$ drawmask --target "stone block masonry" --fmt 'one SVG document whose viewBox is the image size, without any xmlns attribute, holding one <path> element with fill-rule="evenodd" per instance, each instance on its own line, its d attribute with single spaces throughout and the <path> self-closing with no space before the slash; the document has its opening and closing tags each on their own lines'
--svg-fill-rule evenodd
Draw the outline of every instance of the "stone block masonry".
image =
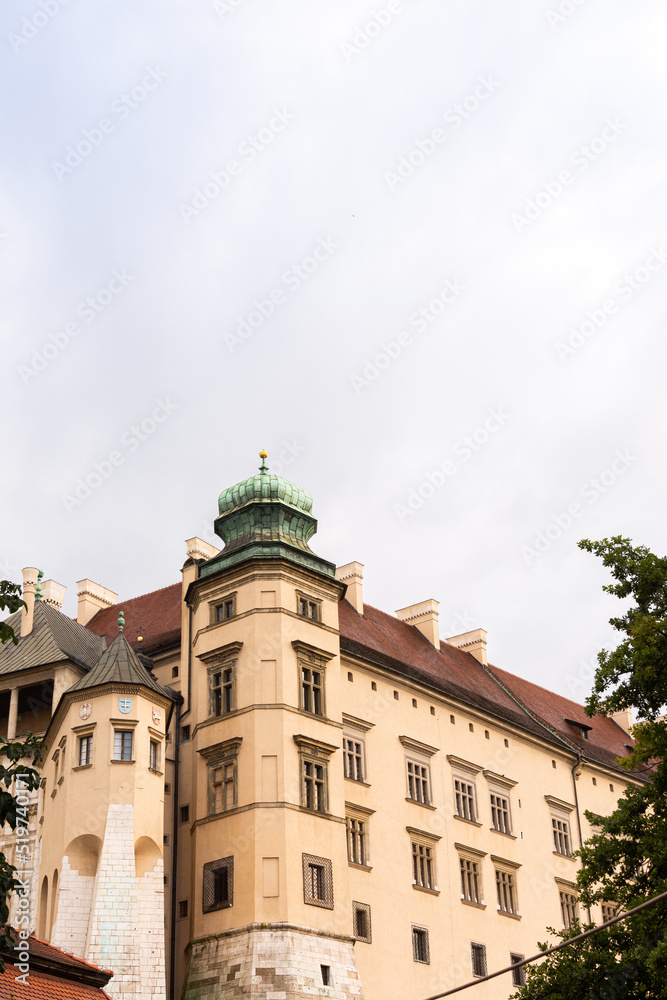
<svg viewBox="0 0 667 1000">
<path fill-rule="evenodd" d="M 230 1000 L 241 997 L 257 998 L 263 1000 L 301 1000 L 324 997 L 334 1000 L 363 1000 L 363 991 L 357 968 L 352 938 L 288 924 L 259 925 L 253 924 L 230 931 L 195 940 L 189 945 L 190 961 L 182 1000 Z M 323 982 L 323 965 L 327 971 L 328 985 Z"/>
</svg>

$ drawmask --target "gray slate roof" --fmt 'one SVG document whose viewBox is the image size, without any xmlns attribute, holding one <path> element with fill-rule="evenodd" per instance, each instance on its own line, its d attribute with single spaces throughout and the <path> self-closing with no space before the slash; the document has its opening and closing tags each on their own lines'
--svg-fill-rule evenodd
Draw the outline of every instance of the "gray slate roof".
<svg viewBox="0 0 667 1000">
<path fill-rule="evenodd" d="M 173 690 L 163 687 L 145 667 L 123 634 L 119 633 L 108 648 L 104 651 L 96 664 L 89 673 L 68 689 L 68 692 L 84 690 L 112 683 L 132 684 L 141 685 L 171 699 L 176 696 Z"/>
<path fill-rule="evenodd" d="M 99 659 L 106 646 L 106 640 L 43 601 L 36 601 L 34 609 L 33 630 L 29 635 L 19 638 L 18 646 L 9 641 L 0 646 L 0 674 L 9 674 L 29 668 L 69 660 L 86 670 L 90 669 Z M 7 617 L 7 623 L 14 628 L 16 635 L 20 637 L 21 611 Z"/>
</svg>

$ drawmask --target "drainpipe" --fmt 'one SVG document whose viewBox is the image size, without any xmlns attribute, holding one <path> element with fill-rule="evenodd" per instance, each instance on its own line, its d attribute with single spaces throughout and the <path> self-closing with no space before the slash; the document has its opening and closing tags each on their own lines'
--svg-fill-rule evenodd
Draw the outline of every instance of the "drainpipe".
<svg viewBox="0 0 667 1000">
<path fill-rule="evenodd" d="M 178 820 L 179 767 L 180 727 L 180 709 L 183 702 L 181 695 L 176 705 L 174 748 L 174 776 L 172 793 L 173 813 L 172 838 L 171 894 L 170 960 L 169 969 L 169 1000 L 175 1000 L 175 951 L 176 929 L 177 883 Z"/>
<path fill-rule="evenodd" d="M 573 785 L 578 832 L 580 847 L 583 847 L 583 839 L 581 822 L 578 799 L 577 786 L 577 770 L 581 771 L 582 759 L 582 755 L 578 752 L 578 758 L 571 770 Z M 592 923 L 591 911 L 589 906 L 586 907 L 588 918 L 588 922 Z"/>
</svg>

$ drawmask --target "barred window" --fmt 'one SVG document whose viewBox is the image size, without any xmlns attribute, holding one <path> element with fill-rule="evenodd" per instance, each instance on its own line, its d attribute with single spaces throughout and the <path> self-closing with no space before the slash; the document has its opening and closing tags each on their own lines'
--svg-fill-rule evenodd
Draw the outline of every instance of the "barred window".
<svg viewBox="0 0 667 1000">
<path fill-rule="evenodd" d="M 429 766 L 417 763 L 416 761 L 406 760 L 407 772 L 408 796 L 411 800 L 419 802 L 423 804 L 430 805 L 429 779 Z"/>
<path fill-rule="evenodd" d="M 481 889 L 481 880 L 478 862 L 460 856 L 461 892 L 462 898 L 470 902 L 481 904 L 483 900 Z"/>
<path fill-rule="evenodd" d="M 345 737 L 343 741 L 344 757 L 344 773 L 346 778 L 360 782 L 364 782 L 364 745 L 362 740 L 358 739 Z"/>
<path fill-rule="evenodd" d="M 301 765 L 302 769 L 302 805 L 306 808 L 318 812 L 326 812 L 326 765 L 302 757 Z"/>
<path fill-rule="evenodd" d="M 346 821 L 347 825 L 348 859 L 350 862 L 362 865 L 368 865 L 368 846 L 367 823 L 359 818 L 348 816 Z"/>
<path fill-rule="evenodd" d="M 92 763 L 92 757 L 93 735 L 87 735 L 79 738 L 79 747 L 78 766 L 85 766 Z"/>
<path fill-rule="evenodd" d="M 357 940 L 367 943 L 371 943 L 372 939 L 371 930 L 371 910 L 369 904 L 361 903 L 353 901 L 353 933 Z"/>
<path fill-rule="evenodd" d="M 115 730 L 114 735 L 114 760 L 132 761 L 133 731 Z"/>
<path fill-rule="evenodd" d="M 552 816 L 552 826 L 555 852 L 562 855 L 571 856 L 571 842 L 569 822 L 567 820 Z"/>
<path fill-rule="evenodd" d="M 187 918 L 188 914 L 188 899 L 180 901 L 179 902 L 178 906 L 179 910 L 179 919 Z"/>
<path fill-rule="evenodd" d="M 525 967 L 521 966 L 521 967 L 512 969 L 512 986 L 521 986 L 526 984 Z M 511 964 L 515 965 L 523 961 L 525 956 L 512 953 L 511 952 L 510 957 Z"/>
<path fill-rule="evenodd" d="M 427 929 L 423 927 L 417 927 L 413 925 L 412 930 L 413 961 L 425 964 L 430 964 L 428 933 Z"/>
<path fill-rule="evenodd" d="M 475 795 L 474 785 L 461 779 L 454 778 L 455 798 L 455 803 L 456 815 L 464 819 L 476 822 Z"/>
<path fill-rule="evenodd" d="M 304 903 L 314 905 L 329 909 L 334 909 L 332 866 L 331 860 L 307 854 L 302 854 L 303 879 L 304 887 Z"/>
<path fill-rule="evenodd" d="M 301 691 L 302 699 L 301 708 L 306 711 L 316 715 L 323 715 L 323 672 L 304 666 L 301 669 Z"/>
<path fill-rule="evenodd" d="M 412 841 L 412 848 L 413 876 L 413 883 L 424 888 L 435 889 L 433 854 L 432 848 L 423 844 Z"/>
<path fill-rule="evenodd" d="M 203 913 L 233 906 L 233 880 L 234 860 L 232 856 L 204 864 L 203 877 Z"/>
<path fill-rule="evenodd" d="M 517 898 L 515 880 L 514 874 L 500 869 L 496 869 L 497 906 L 500 911 L 514 914 L 518 913 Z"/>
<path fill-rule="evenodd" d="M 507 834 L 511 834 L 511 829 L 509 805 L 509 800 L 505 797 L 496 793 L 490 793 L 492 821 L 493 829 L 499 832 Z"/>
<path fill-rule="evenodd" d="M 485 945 L 471 942 L 471 957 L 472 973 L 474 977 L 483 977 L 487 975 L 487 970 L 486 949 Z"/>
<path fill-rule="evenodd" d="M 577 897 L 572 893 L 561 889 L 560 896 L 561 914 L 564 928 L 569 930 L 578 918 L 578 908 Z"/>
</svg>

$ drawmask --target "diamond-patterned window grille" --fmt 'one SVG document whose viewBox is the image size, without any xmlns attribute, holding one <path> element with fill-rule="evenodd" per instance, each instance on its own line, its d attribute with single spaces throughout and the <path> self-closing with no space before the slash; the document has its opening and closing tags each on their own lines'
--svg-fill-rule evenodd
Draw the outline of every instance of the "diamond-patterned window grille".
<svg viewBox="0 0 667 1000">
<path fill-rule="evenodd" d="M 203 890 L 202 905 L 204 913 L 233 906 L 234 860 L 232 856 L 206 863 L 203 870 Z"/>
<path fill-rule="evenodd" d="M 371 909 L 369 904 L 353 901 L 353 933 L 357 940 L 370 944 L 372 942 L 371 925 Z"/>
<path fill-rule="evenodd" d="M 332 869 L 332 862 L 328 859 L 303 853 L 302 858 L 303 869 L 304 899 L 305 903 L 329 909 L 334 909 L 334 903 Z"/>
</svg>

